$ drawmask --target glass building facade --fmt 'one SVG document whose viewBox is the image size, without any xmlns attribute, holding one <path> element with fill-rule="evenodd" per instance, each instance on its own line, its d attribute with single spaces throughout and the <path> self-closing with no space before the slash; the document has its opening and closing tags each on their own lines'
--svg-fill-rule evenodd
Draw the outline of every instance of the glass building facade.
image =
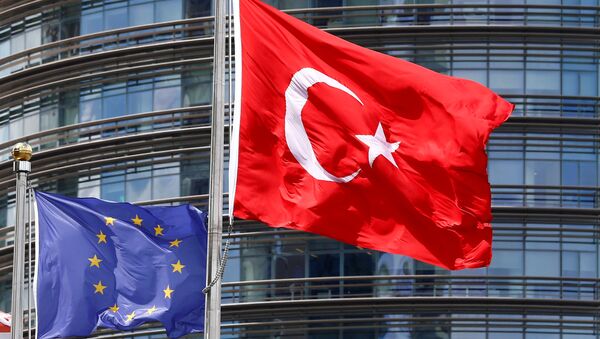
<svg viewBox="0 0 600 339">
<path fill-rule="evenodd" d="M 492 135 L 487 149 L 493 198 L 494 258 L 489 268 L 449 272 L 409 258 L 354 247 L 306 233 L 268 227 L 252 221 L 235 221 L 231 252 L 223 283 L 223 338 L 408 338 L 423 339 L 469 338 L 577 339 L 600 338 L 599 118 L 600 104 L 600 5 L 597 0 L 269 0 L 271 4 L 299 18 L 359 45 L 408 60 L 445 74 L 472 79 L 487 86 L 517 105 L 512 117 Z M 34 148 L 32 184 L 39 189 L 68 195 L 157 204 L 193 203 L 203 209 L 207 205 L 213 39 L 213 3 L 209 0 L 144 0 L 28 1 L 0 2 L 0 309 L 10 310 L 14 200 L 14 184 L 9 149 L 17 141 L 28 141 Z M 136 333 L 102 332 L 102 336 L 164 338 L 161 329 L 149 325 Z"/>
</svg>

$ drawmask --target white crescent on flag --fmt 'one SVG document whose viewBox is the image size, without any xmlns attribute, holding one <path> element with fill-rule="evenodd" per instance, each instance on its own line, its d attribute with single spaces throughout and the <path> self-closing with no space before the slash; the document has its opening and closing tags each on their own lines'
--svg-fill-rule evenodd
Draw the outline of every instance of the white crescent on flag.
<svg viewBox="0 0 600 339">
<path fill-rule="evenodd" d="M 308 100 L 308 88 L 318 83 L 324 83 L 332 87 L 340 90 L 350 95 L 362 105 L 364 105 L 356 94 L 336 80 L 312 68 L 303 68 L 294 74 L 288 88 L 285 92 L 286 105 L 285 122 L 285 134 L 286 142 L 291 152 L 300 165 L 312 176 L 316 179 L 340 183 L 346 183 L 352 181 L 360 172 L 359 168 L 353 173 L 343 177 L 335 176 L 324 169 L 317 159 L 302 120 L 301 115 L 303 109 Z"/>
</svg>

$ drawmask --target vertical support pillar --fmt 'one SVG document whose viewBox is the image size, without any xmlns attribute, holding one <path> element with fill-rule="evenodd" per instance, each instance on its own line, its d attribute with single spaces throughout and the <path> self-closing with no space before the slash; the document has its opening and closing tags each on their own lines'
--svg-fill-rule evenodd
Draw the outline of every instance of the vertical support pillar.
<svg viewBox="0 0 600 339">
<path fill-rule="evenodd" d="M 18 143 L 13 147 L 12 154 L 14 159 L 13 170 L 16 176 L 16 221 L 14 235 L 13 270 L 12 283 L 12 305 L 11 310 L 12 318 L 11 339 L 21 339 L 23 336 L 23 313 L 22 296 L 24 288 L 25 230 L 25 224 L 27 208 L 26 201 L 26 194 L 28 175 L 31 170 L 31 165 L 29 161 L 32 155 L 32 149 L 27 143 Z"/>
<path fill-rule="evenodd" d="M 225 22 L 226 0 L 215 0 L 215 21 L 213 71 L 213 90 L 211 136 L 210 167 L 208 226 L 207 272 L 207 288 L 216 277 L 216 282 L 208 291 L 206 299 L 204 339 L 220 339 L 221 309 L 221 282 L 218 278 L 221 252 L 222 236 L 223 190 L 224 148 L 224 104 L 225 48 Z"/>
</svg>

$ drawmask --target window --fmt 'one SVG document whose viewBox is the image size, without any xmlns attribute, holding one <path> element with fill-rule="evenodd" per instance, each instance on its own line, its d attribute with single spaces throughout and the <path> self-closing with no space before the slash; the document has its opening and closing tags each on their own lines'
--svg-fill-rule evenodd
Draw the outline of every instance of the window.
<svg viewBox="0 0 600 339">
<path fill-rule="evenodd" d="M 147 3 L 145 4 L 135 5 L 129 7 L 129 25 L 133 26 L 149 24 L 154 22 L 154 8 L 153 3 Z"/>
<path fill-rule="evenodd" d="M 509 160 L 489 159 L 489 180 L 491 184 L 496 185 L 518 185 L 523 184 L 523 160 Z"/>
<path fill-rule="evenodd" d="M 102 102 L 99 98 L 97 99 L 88 100 L 80 102 L 80 111 L 79 118 L 80 122 L 92 121 L 97 120 L 101 118 L 102 108 Z M 86 97 L 82 97 L 82 99 L 84 98 Z"/>
<path fill-rule="evenodd" d="M 152 194 L 151 187 L 151 182 L 150 178 L 143 178 L 141 179 L 129 180 L 126 184 L 126 201 L 147 201 L 152 199 L 151 192 Z"/>
<path fill-rule="evenodd" d="M 489 74 L 489 84 L 491 89 L 501 94 L 520 94 L 524 92 L 523 85 L 523 70 L 510 70 L 490 69 Z"/>
<path fill-rule="evenodd" d="M 467 79 L 475 81 L 481 83 L 479 84 L 487 85 L 487 71 L 486 69 L 476 70 L 478 69 L 464 70 L 454 69 L 452 75 L 458 77 Z"/>
<path fill-rule="evenodd" d="M 139 113 L 148 112 L 152 111 L 153 95 L 152 90 L 144 90 L 146 91 L 130 92 L 127 95 L 128 114 L 134 114 Z M 128 90 L 129 91 L 136 88 L 129 87 Z"/>
<path fill-rule="evenodd" d="M 526 92 L 532 94 L 560 94 L 560 71 L 548 70 L 528 70 L 526 74 Z"/>
<path fill-rule="evenodd" d="M 559 276 L 560 274 L 559 266 L 560 262 L 560 253 L 556 251 L 526 250 L 525 255 L 525 274 L 531 276 Z"/>
<path fill-rule="evenodd" d="M 128 26 L 127 6 L 120 8 L 112 9 L 104 11 L 104 30 L 109 30 L 121 28 Z"/>
<path fill-rule="evenodd" d="M 531 185 L 541 185 L 556 186 L 560 185 L 560 162 L 552 160 L 526 160 L 526 184 Z"/>
<path fill-rule="evenodd" d="M 126 97 L 125 93 L 116 95 L 105 97 L 104 96 L 102 105 L 103 109 L 103 118 L 108 118 L 121 116 L 126 115 L 127 112 Z"/>
<path fill-rule="evenodd" d="M 181 89 L 178 85 L 178 87 L 172 87 L 158 88 L 154 90 L 154 94 L 153 101 L 154 110 L 164 110 L 168 109 L 181 107 L 180 100 L 181 93 Z"/>
<path fill-rule="evenodd" d="M 521 250 L 497 249 L 493 249 L 494 257 L 488 269 L 488 273 L 491 275 L 512 276 L 523 276 L 523 251 Z"/>
<path fill-rule="evenodd" d="M 175 175 L 169 175 L 165 176 L 153 177 L 152 182 L 152 199 L 160 199 L 178 197 L 180 192 L 179 190 L 180 186 L 180 178 L 179 174 Z"/>
<path fill-rule="evenodd" d="M 163 22 L 177 20 L 182 18 L 183 11 L 182 4 L 182 0 L 160 0 L 156 2 L 156 22 Z"/>
<path fill-rule="evenodd" d="M 10 45 L 10 40 L 5 40 L 0 42 L 0 58 L 4 58 L 7 57 L 11 54 Z"/>
<path fill-rule="evenodd" d="M 97 12 L 95 13 L 90 13 L 82 15 L 81 20 L 81 35 L 89 34 L 102 31 L 103 29 L 103 12 Z"/>
</svg>

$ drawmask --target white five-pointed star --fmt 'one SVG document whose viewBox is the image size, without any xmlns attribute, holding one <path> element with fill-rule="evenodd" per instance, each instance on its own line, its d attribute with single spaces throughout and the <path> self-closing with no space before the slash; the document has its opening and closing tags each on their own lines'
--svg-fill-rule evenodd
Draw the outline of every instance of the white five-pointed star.
<svg viewBox="0 0 600 339">
<path fill-rule="evenodd" d="M 380 122 L 374 135 L 355 135 L 358 139 L 369 147 L 368 157 L 370 166 L 373 167 L 373 163 L 375 159 L 380 155 L 384 156 L 387 160 L 391 162 L 397 169 L 398 167 L 392 155 L 392 153 L 398 149 L 401 142 L 389 143 L 386 139 L 381 123 Z"/>
</svg>

